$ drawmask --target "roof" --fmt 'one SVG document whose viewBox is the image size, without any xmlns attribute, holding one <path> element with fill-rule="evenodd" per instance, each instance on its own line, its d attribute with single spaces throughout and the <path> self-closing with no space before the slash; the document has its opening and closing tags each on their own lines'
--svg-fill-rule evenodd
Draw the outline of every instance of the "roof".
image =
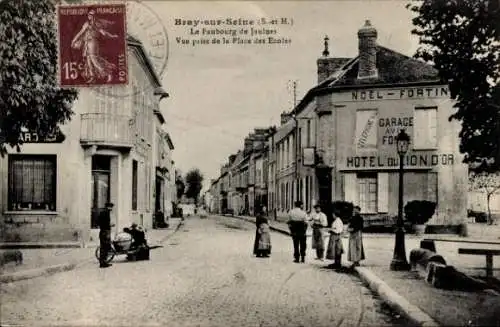
<svg viewBox="0 0 500 327">
<path fill-rule="evenodd" d="M 337 79 L 332 82 L 330 86 L 338 85 L 351 86 L 357 85 L 402 84 L 417 83 L 415 82 L 423 83 L 428 82 L 432 83 L 440 81 L 437 70 L 432 66 L 422 61 L 407 56 L 382 46 L 377 46 L 377 50 L 376 63 L 378 71 L 378 78 L 357 79 L 358 73 L 359 57 L 357 57 L 348 70 Z"/>
<path fill-rule="evenodd" d="M 149 57 L 146 52 L 142 42 L 136 38 L 131 35 L 127 34 L 127 38 L 126 38 L 128 46 L 133 46 L 137 51 L 139 55 L 139 61 L 143 64 L 147 71 L 155 87 L 160 87 L 161 85 L 159 78 Z"/>
<path fill-rule="evenodd" d="M 292 112 L 296 115 L 306 108 L 309 103 L 319 95 L 332 93 L 338 90 L 354 89 L 365 87 L 386 87 L 417 84 L 425 85 L 434 84 L 446 84 L 446 82 L 441 80 L 437 70 L 431 65 L 416 59 L 407 56 L 377 44 L 377 64 L 378 74 L 377 78 L 358 79 L 359 56 L 347 61 L 347 58 L 337 58 L 346 63 L 324 81 L 309 90 Z"/>
</svg>

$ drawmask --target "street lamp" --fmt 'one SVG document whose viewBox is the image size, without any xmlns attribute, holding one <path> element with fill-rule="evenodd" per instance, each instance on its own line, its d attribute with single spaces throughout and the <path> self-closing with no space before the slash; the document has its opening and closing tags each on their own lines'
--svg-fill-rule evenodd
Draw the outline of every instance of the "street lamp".
<svg viewBox="0 0 500 327">
<path fill-rule="evenodd" d="M 409 136 L 405 131 L 405 129 L 401 129 L 396 138 L 397 151 L 399 155 L 399 186 L 398 215 L 397 226 L 395 236 L 395 244 L 393 258 L 390 265 L 390 269 L 396 271 L 409 270 L 410 266 L 406 258 L 405 241 L 405 235 L 403 219 L 403 202 L 404 182 L 403 178 L 404 172 L 404 164 L 403 162 L 405 154 L 408 152 L 410 140 Z"/>
</svg>

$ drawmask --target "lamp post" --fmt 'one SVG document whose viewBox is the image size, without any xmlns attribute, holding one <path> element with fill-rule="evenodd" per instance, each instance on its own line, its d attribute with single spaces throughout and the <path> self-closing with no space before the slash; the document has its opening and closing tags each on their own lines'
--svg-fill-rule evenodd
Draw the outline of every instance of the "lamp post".
<svg viewBox="0 0 500 327">
<path fill-rule="evenodd" d="M 395 235 L 395 244 L 393 258 L 390 265 L 390 269 L 396 271 L 409 270 L 410 266 L 406 258 L 405 241 L 405 235 L 403 219 L 403 204 L 404 182 L 403 178 L 404 172 L 404 162 L 403 164 L 404 157 L 409 148 L 410 138 L 403 128 L 396 137 L 397 151 L 399 155 L 399 187 L 398 214 L 397 227 Z"/>
</svg>

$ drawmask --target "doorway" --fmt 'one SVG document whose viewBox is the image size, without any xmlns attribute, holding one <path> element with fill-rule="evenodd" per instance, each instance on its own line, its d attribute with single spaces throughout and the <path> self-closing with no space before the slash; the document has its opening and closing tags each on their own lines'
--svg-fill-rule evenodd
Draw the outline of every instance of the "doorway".
<svg viewBox="0 0 500 327">
<path fill-rule="evenodd" d="M 91 228 L 94 229 L 99 228 L 99 217 L 102 212 L 105 211 L 105 204 L 110 201 L 110 166 L 111 158 L 110 156 L 94 155 L 92 158 L 92 167 L 91 190 Z"/>
</svg>

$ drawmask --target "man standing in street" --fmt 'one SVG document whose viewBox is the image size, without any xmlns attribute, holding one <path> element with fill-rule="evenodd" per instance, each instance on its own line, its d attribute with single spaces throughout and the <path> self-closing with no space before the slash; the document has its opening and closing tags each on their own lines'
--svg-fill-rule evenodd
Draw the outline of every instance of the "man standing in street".
<svg viewBox="0 0 500 327">
<path fill-rule="evenodd" d="M 289 219 L 287 223 L 290 229 L 291 235 L 293 240 L 294 252 L 294 262 L 298 263 L 300 257 L 300 261 L 303 263 L 305 262 L 307 239 L 306 233 L 307 229 L 307 214 L 302 208 L 302 201 L 296 201 L 294 209 L 290 210 Z"/>
<path fill-rule="evenodd" d="M 99 255 L 100 268 L 105 268 L 111 266 L 107 261 L 108 254 L 111 248 L 111 227 L 112 227 L 110 214 L 113 207 L 113 203 L 105 203 L 105 210 L 100 214 L 99 219 L 99 226 L 100 230 L 99 234 L 100 246 L 100 257 Z"/>
</svg>

